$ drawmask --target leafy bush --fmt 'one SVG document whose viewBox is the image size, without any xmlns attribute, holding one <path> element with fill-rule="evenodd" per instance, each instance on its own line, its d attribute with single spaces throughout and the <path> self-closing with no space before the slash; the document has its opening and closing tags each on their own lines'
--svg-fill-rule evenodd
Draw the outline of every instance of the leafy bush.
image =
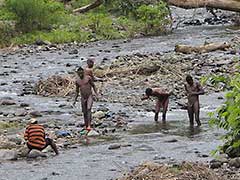
<svg viewBox="0 0 240 180">
<path fill-rule="evenodd" d="M 215 125 L 228 131 L 227 132 L 226 135 L 222 138 L 224 138 L 225 142 L 224 146 L 220 147 L 220 150 L 226 153 L 231 157 L 240 156 L 240 73 L 238 72 L 233 75 L 226 78 L 219 77 L 214 77 L 215 81 L 213 82 L 219 84 L 219 81 L 220 82 L 226 85 L 225 86 L 229 91 L 226 95 L 226 100 L 224 104 L 218 108 L 216 112 L 214 113 L 210 113 L 210 116 L 213 118 L 209 121 L 211 125 Z"/>
<path fill-rule="evenodd" d="M 17 25 L 17 29 L 18 27 L 20 31 L 25 32 L 30 32 L 34 30 L 49 29 L 54 24 L 59 21 L 59 16 L 60 18 L 63 13 L 64 15 L 64 7 L 62 3 L 54 2 L 56 1 L 46 0 L 7 0 L 7 3 L 6 3 L 8 10 L 16 15 Z"/>
<path fill-rule="evenodd" d="M 21 35 L 12 39 L 12 43 L 17 44 L 30 44 L 34 43 L 37 39 L 42 39 L 40 40 L 48 41 L 52 43 L 66 43 L 75 41 L 80 42 L 87 42 L 89 39 L 89 33 L 85 31 L 79 31 L 78 33 L 65 30 L 57 29 L 50 32 L 46 32 L 38 31 Z"/>
<path fill-rule="evenodd" d="M 113 21 L 111 18 L 104 14 L 99 13 L 97 14 L 89 14 L 87 18 L 89 22 L 88 21 L 88 26 L 92 31 L 93 34 L 95 34 L 97 39 L 112 39 L 119 38 L 120 36 L 117 30 L 113 25 Z"/>
<path fill-rule="evenodd" d="M 14 28 L 12 24 L 8 22 L 0 22 L 0 47 L 2 47 L 10 45 L 11 41 L 10 43 L 10 39 L 14 36 L 15 33 Z"/>
<path fill-rule="evenodd" d="M 141 33 L 142 26 L 143 25 L 135 20 L 128 18 L 124 16 L 117 18 L 117 24 L 118 24 L 120 28 L 119 27 L 119 31 L 123 31 L 122 32 L 123 37 L 129 37 L 133 38 L 136 34 Z"/>
<path fill-rule="evenodd" d="M 166 3 L 162 2 L 161 2 L 156 5 L 144 5 L 140 6 L 137 10 L 138 20 L 144 24 L 144 30 L 146 34 L 158 34 L 163 32 L 164 30 L 165 32 L 166 25 L 170 24 L 169 23 L 169 21 L 167 17 L 169 14 L 169 12 L 167 8 Z"/>
</svg>

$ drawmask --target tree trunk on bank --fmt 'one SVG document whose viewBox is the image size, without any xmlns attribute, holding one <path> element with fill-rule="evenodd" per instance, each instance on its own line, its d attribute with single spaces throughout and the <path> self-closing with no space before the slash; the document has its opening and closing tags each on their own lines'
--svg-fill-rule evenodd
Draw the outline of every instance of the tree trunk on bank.
<svg viewBox="0 0 240 180">
<path fill-rule="evenodd" d="M 97 7 L 101 5 L 103 2 L 102 0 L 96 0 L 92 3 L 87 5 L 74 10 L 72 11 L 75 13 L 83 13 L 88 12 L 88 11 Z"/>
<path fill-rule="evenodd" d="M 240 0 L 164 0 L 170 5 L 175 6 L 186 9 L 201 8 L 207 8 L 205 7 L 219 9 L 237 12 L 240 12 Z M 87 5 L 73 10 L 74 13 L 83 13 L 87 12 L 92 9 L 99 7 L 103 2 L 103 0 L 96 0 L 92 3 Z"/>
<path fill-rule="evenodd" d="M 175 6 L 187 9 L 198 8 L 203 8 L 205 7 L 219 9 L 231 11 L 240 12 L 240 0 L 166 0 L 169 5 Z"/>
</svg>

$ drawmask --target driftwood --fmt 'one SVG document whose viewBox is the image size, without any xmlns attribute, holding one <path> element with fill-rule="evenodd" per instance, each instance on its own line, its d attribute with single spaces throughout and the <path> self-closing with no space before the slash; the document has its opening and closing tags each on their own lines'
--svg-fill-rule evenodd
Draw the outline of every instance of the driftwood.
<svg viewBox="0 0 240 180">
<path fill-rule="evenodd" d="M 182 45 L 177 45 L 175 46 L 175 50 L 176 52 L 180 52 L 185 54 L 198 53 L 205 53 L 218 50 L 223 50 L 223 51 L 229 48 L 230 48 L 230 44 L 226 43 L 212 43 L 208 44 L 199 46 L 195 46 L 194 48 L 194 46 Z"/>
</svg>

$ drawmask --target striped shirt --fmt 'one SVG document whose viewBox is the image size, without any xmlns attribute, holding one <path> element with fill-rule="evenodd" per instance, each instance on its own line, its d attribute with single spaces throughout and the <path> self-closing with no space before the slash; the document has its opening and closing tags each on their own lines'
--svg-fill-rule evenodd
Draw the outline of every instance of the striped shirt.
<svg viewBox="0 0 240 180">
<path fill-rule="evenodd" d="M 40 149 L 44 148 L 46 144 L 45 137 L 45 132 L 43 126 L 38 124 L 30 124 L 26 129 L 24 136 L 24 138 L 30 146 L 34 147 L 38 149 Z"/>
</svg>

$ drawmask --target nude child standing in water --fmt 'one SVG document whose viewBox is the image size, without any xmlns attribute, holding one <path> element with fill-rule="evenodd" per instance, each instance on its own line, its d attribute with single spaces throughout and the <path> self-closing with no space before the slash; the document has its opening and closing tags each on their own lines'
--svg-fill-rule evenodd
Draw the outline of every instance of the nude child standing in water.
<svg viewBox="0 0 240 180">
<path fill-rule="evenodd" d="M 194 116 L 198 126 L 201 126 L 200 117 L 199 119 L 200 110 L 199 95 L 203 95 L 204 93 L 204 91 L 202 87 L 199 82 L 194 82 L 192 77 L 189 75 L 187 75 L 186 80 L 187 84 L 185 84 L 185 89 L 187 93 L 188 103 L 187 109 L 191 127 L 194 126 Z"/>
<path fill-rule="evenodd" d="M 91 111 L 93 103 L 93 97 L 92 88 L 97 98 L 98 96 L 98 94 L 95 85 L 91 76 L 85 74 L 84 69 L 81 67 L 79 67 L 77 71 L 78 79 L 77 77 L 76 84 L 76 94 L 73 105 L 74 107 L 76 103 L 80 92 L 81 98 L 81 104 L 82 110 L 84 117 L 85 130 L 90 131 L 91 129 L 92 114 Z"/>
</svg>

